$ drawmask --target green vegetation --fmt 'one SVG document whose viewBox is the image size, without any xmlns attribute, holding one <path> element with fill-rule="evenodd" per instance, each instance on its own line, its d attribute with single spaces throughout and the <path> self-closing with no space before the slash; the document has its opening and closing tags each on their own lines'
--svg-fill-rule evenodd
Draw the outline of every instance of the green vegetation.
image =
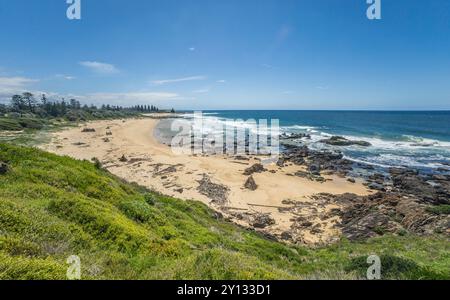
<svg viewBox="0 0 450 300">
<path fill-rule="evenodd" d="M 75 99 L 70 99 L 67 103 L 64 99 L 58 100 L 51 100 L 47 99 L 46 95 L 42 95 L 40 101 L 36 100 L 35 95 L 28 93 L 24 93 L 21 95 L 12 95 L 10 105 L 0 104 L 0 131 L 7 131 L 8 134 L 2 133 L 0 136 L 0 142 L 6 142 L 21 145 L 30 146 L 35 145 L 46 141 L 46 133 L 63 127 L 75 125 L 79 122 L 95 120 L 114 119 L 122 119 L 132 117 L 140 116 L 144 113 L 155 112 L 163 112 L 158 107 L 151 105 L 139 105 L 128 107 L 105 105 L 98 107 L 94 105 L 82 105 Z"/>
<path fill-rule="evenodd" d="M 434 206 L 427 208 L 428 211 L 435 214 L 440 215 L 446 214 L 446 215 L 450 214 L 450 205 L 442 204 L 440 205 Z"/>
<path fill-rule="evenodd" d="M 364 258 L 374 253 L 381 256 L 386 272 L 382 274 L 383 278 L 398 278 L 431 279 L 450 278 L 450 244 L 444 236 L 419 237 L 406 234 L 402 236 L 385 236 L 358 243 L 352 243 L 344 240 L 334 245 L 315 249 L 297 246 L 289 246 L 269 240 L 255 233 L 218 219 L 212 211 L 200 202 L 179 200 L 154 193 L 136 185 L 124 182 L 89 161 L 79 161 L 47 153 L 36 149 L 0 144 L 0 162 L 7 165 L 0 174 L 0 279 L 65 279 L 67 266 L 66 261 L 70 255 L 77 255 L 81 258 L 83 279 L 269 279 L 330 278 L 341 279 L 364 278 Z"/>
</svg>

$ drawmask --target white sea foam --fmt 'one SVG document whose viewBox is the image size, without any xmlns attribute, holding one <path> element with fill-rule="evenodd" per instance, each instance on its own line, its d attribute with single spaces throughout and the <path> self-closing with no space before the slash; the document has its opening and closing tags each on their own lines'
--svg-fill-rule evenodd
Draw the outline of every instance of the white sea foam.
<svg viewBox="0 0 450 300">
<path fill-rule="evenodd" d="M 311 148 L 316 150 L 331 149 L 336 149 L 343 150 L 349 160 L 386 168 L 387 167 L 398 166 L 396 167 L 406 166 L 422 168 L 436 168 L 445 167 L 439 162 L 446 161 L 450 161 L 450 142 L 431 139 L 410 135 L 404 135 L 398 140 L 390 140 L 377 137 L 365 137 L 350 135 L 342 135 L 349 140 L 360 140 L 369 142 L 372 146 L 366 147 L 357 146 L 339 147 L 329 146 L 319 141 L 333 136 L 325 127 L 320 127 L 297 124 L 299 125 L 285 126 L 280 128 L 280 133 L 297 133 L 302 132 L 310 134 L 311 139 L 302 139 L 301 142 L 306 144 Z M 207 113 L 202 115 L 205 133 L 218 130 L 217 124 L 225 125 L 229 119 L 217 117 L 215 113 Z M 246 120 L 234 120 L 233 126 L 240 130 L 250 130 L 255 134 L 257 129 L 249 124 Z M 259 134 L 269 134 L 270 120 L 268 120 L 268 132 L 259 132 Z M 196 118 L 194 114 L 184 116 L 190 118 Z"/>
</svg>

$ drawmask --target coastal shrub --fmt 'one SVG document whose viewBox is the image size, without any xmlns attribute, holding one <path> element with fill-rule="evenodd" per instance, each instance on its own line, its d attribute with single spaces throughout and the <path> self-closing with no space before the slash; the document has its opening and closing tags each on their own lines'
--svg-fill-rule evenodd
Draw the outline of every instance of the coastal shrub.
<svg viewBox="0 0 450 300">
<path fill-rule="evenodd" d="M 102 164 L 98 158 L 94 157 L 93 156 L 92 161 L 94 164 L 95 168 L 100 170 L 101 169 L 103 168 Z"/>
<path fill-rule="evenodd" d="M 445 278 L 444 275 L 429 270 L 429 268 L 420 266 L 415 262 L 409 259 L 386 254 L 381 256 L 380 255 L 381 267 L 381 279 L 411 279 L 420 280 Z M 345 267 L 346 271 L 356 271 L 361 278 L 365 277 L 369 265 L 367 262 L 367 256 L 361 256 L 352 259 L 350 263 Z"/>
<path fill-rule="evenodd" d="M 28 118 L 22 118 L 18 120 L 19 123 L 22 127 L 32 129 L 42 129 L 44 126 L 44 122 L 38 119 Z"/>
<path fill-rule="evenodd" d="M 0 236 L 0 250 L 13 256 L 17 256 L 34 257 L 41 255 L 42 252 L 40 247 L 37 244 L 30 241 L 25 241 L 22 239 L 12 237 Z"/>
<path fill-rule="evenodd" d="M 263 263 L 250 256 L 240 253 L 219 248 L 215 248 L 200 253 L 189 258 L 177 272 L 174 277 L 181 279 L 194 279 L 198 276 L 207 280 L 247 280 L 251 279 L 258 280 L 283 279 L 293 279 L 294 277 L 287 272 L 275 268 L 269 264 Z"/>
<path fill-rule="evenodd" d="M 119 207 L 122 212 L 131 219 L 132 219 L 138 222 L 145 222 L 149 221 L 152 217 L 153 213 L 149 205 L 145 201 L 133 200 L 128 200 L 130 201 L 125 201 L 119 204 Z"/>
<path fill-rule="evenodd" d="M 44 259 L 40 259 L 21 257 L 14 257 L 6 255 L 0 252 L 0 280 L 57 280 L 66 279 L 66 274 L 67 266 L 57 262 L 50 258 Z"/>
<path fill-rule="evenodd" d="M 445 204 L 441 204 L 441 205 L 432 206 L 427 208 L 427 211 L 434 214 L 441 215 L 446 215 L 450 214 L 450 205 Z"/>
<path fill-rule="evenodd" d="M 155 205 L 155 200 L 154 196 L 149 193 L 145 193 L 144 196 L 145 200 L 147 204 L 152 206 Z"/>
<path fill-rule="evenodd" d="M 19 122 L 15 119 L 0 118 L 0 130 L 9 131 L 19 131 L 23 130 L 23 128 Z"/>
<path fill-rule="evenodd" d="M 54 200 L 50 202 L 48 209 L 59 217 L 79 224 L 85 231 L 106 243 L 108 247 L 115 248 L 120 251 L 134 251 L 144 244 L 149 241 L 149 236 L 146 232 L 124 216 L 118 213 L 114 207 L 105 203 L 100 203 L 93 199 L 88 200 L 80 198 L 76 199 L 66 199 Z"/>
</svg>

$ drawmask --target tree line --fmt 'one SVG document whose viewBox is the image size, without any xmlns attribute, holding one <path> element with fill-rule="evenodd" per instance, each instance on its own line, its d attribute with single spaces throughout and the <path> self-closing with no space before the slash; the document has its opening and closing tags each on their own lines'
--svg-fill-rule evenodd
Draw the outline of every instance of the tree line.
<svg viewBox="0 0 450 300">
<path fill-rule="evenodd" d="M 122 112 L 126 113 L 151 112 L 160 112 L 159 108 L 153 105 L 137 105 L 129 107 L 110 105 L 103 105 L 98 107 L 93 104 L 89 106 L 86 104 L 82 105 L 77 99 L 71 99 L 67 101 L 63 98 L 60 100 L 50 101 L 45 94 L 41 95 L 39 101 L 32 93 L 24 92 L 25 93 L 13 95 L 9 105 L 4 104 L 0 105 L 0 113 L 6 113 L 10 112 L 22 114 L 30 114 L 37 115 L 41 117 L 66 117 L 70 114 L 75 115 L 73 114 L 87 113 L 91 114 L 94 112 Z"/>
</svg>

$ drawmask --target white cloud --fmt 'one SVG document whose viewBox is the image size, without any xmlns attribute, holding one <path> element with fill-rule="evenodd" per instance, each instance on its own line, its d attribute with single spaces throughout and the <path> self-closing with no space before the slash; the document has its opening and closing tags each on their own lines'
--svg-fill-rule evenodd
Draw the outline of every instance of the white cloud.
<svg viewBox="0 0 450 300">
<path fill-rule="evenodd" d="M 166 84 L 182 82 L 189 81 L 201 80 L 205 80 L 207 78 L 204 76 L 191 76 L 189 77 L 179 78 L 173 79 L 157 80 L 151 81 L 152 84 L 157 85 L 162 85 Z"/>
<path fill-rule="evenodd" d="M 96 73 L 101 74 L 112 74 L 119 73 L 119 71 L 115 66 L 111 64 L 98 62 L 94 61 L 83 61 L 79 63 L 80 65 L 85 67 Z"/>
<path fill-rule="evenodd" d="M 27 85 L 38 81 L 38 80 L 22 77 L 0 77 L 0 88 L 3 89 L 8 89 L 21 88 Z"/>
<path fill-rule="evenodd" d="M 316 89 L 323 90 L 328 90 L 329 88 L 329 86 L 316 86 Z"/>
<path fill-rule="evenodd" d="M 28 91 L 27 86 L 34 83 L 39 81 L 39 80 L 22 77 L 0 77 L 0 102 L 8 102 L 13 94 L 19 94 Z"/>
<path fill-rule="evenodd" d="M 226 80 L 220 79 L 222 80 L 218 80 L 215 82 L 220 83 L 226 83 Z"/>
<path fill-rule="evenodd" d="M 191 47 L 190 46 L 189 51 L 191 51 L 191 52 L 196 50 L 196 48 L 195 47 Z"/>
</svg>

